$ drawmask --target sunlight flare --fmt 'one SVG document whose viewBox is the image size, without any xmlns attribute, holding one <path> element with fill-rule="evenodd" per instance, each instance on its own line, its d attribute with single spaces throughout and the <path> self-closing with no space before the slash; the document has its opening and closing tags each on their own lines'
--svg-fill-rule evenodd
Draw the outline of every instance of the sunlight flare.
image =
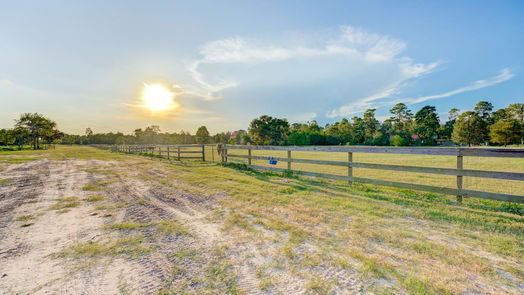
<svg viewBox="0 0 524 295">
<path fill-rule="evenodd" d="M 165 87 L 159 84 L 145 84 L 142 96 L 143 103 L 143 107 L 148 109 L 152 111 L 165 111 L 170 110 L 176 108 L 177 104 L 175 103 L 174 98 L 175 94 Z"/>
</svg>

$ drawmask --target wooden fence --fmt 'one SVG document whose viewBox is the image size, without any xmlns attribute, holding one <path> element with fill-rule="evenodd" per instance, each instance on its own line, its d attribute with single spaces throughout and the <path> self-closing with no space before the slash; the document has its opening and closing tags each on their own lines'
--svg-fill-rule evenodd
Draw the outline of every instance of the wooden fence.
<svg viewBox="0 0 524 295">
<path fill-rule="evenodd" d="M 252 168 L 283 172 L 287 170 L 297 174 L 343 180 L 347 180 L 350 185 L 354 182 L 402 188 L 439 193 L 457 195 L 457 201 L 461 202 L 463 196 L 512 202 L 524 203 L 524 192 L 520 195 L 514 195 L 465 189 L 463 187 L 463 177 L 477 177 L 524 181 L 524 173 L 463 169 L 463 157 L 491 157 L 524 158 L 524 149 L 477 148 L 403 147 L 355 147 L 333 146 L 306 146 L 302 147 L 292 146 L 247 146 L 225 145 L 219 148 L 222 161 L 227 163 L 229 158 L 247 159 L 247 165 Z M 382 164 L 357 162 L 353 162 L 353 153 L 370 153 L 393 154 L 424 155 L 456 156 L 456 169 Z M 447 175 L 456 176 L 457 188 L 441 187 L 358 177 L 353 176 L 354 168 L 361 168 Z M 347 175 L 339 175 L 296 170 L 292 169 L 292 163 L 300 163 L 337 166 L 347 167 Z M 338 161 L 292 158 L 292 151 L 327 152 L 347 153 L 347 161 Z M 252 160 L 262 160 L 287 162 L 287 169 L 272 167 L 252 165 Z M 287 157 L 256 156 L 252 155 L 252 150 L 279 151 L 287 151 Z M 233 154 L 233 150 L 247 150 L 247 155 Z"/>
<path fill-rule="evenodd" d="M 112 150 L 115 151 L 128 153 L 145 154 L 155 155 L 160 157 L 164 157 L 168 159 L 180 160 L 187 159 L 198 159 L 204 161 L 206 160 L 206 152 L 205 145 L 199 144 L 201 145 L 118 145 L 112 146 Z"/>
</svg>

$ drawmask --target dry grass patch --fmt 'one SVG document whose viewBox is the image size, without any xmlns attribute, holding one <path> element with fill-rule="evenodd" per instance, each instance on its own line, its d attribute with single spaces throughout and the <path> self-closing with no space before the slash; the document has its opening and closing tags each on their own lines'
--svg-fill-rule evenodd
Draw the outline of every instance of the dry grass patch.
<svg viewBox="0 0 524 295">
<path fill-rule="evenodd" d="M 79 207 L 80 203 L 76 197 L 69 197 L 67 198 L 61 198 L 55 199 L 56 203 L 49 208 L 49 210 L 54 210 L 60 213 L 62 213 L 69 212 L 67 211 L 71 208 Z"/>
<path fill-rule="evenodd" d="M 94 195 L 96 196 L 91 196 L 85 199 L 85 201 L 90 202 L 97 202 L 105 200 L 105 197 L 101 195 Z"/>
</svg>

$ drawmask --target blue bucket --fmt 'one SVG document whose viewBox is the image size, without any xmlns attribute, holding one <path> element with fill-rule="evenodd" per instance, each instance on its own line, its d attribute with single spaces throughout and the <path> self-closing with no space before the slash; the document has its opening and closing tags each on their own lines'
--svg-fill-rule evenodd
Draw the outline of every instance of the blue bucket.
<svg viewBox="0 0 524 295">
<path fill-rule="evenodd" d="M 277 160 L 273 159 L 274 158 L 269 158 L 269 164 L 272 165 L 276 165 L 277 164 Z"/>
</svg>

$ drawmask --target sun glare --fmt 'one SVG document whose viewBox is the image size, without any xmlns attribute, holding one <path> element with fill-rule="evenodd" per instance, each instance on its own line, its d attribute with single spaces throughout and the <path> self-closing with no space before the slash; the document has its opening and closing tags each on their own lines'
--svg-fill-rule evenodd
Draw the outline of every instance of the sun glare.
<svg viewBox="0 0 524 295">
<path fill-rule="evenodd" d="M 157 84 L 145 84 L 142 98 L 144 103 L 144 107 L 152 111 L 164 111 L 172 109 L 176 107 L 174 100 L 174 93 L 170 91 L 165 87 L 161 85 Z"/>
</svg>

